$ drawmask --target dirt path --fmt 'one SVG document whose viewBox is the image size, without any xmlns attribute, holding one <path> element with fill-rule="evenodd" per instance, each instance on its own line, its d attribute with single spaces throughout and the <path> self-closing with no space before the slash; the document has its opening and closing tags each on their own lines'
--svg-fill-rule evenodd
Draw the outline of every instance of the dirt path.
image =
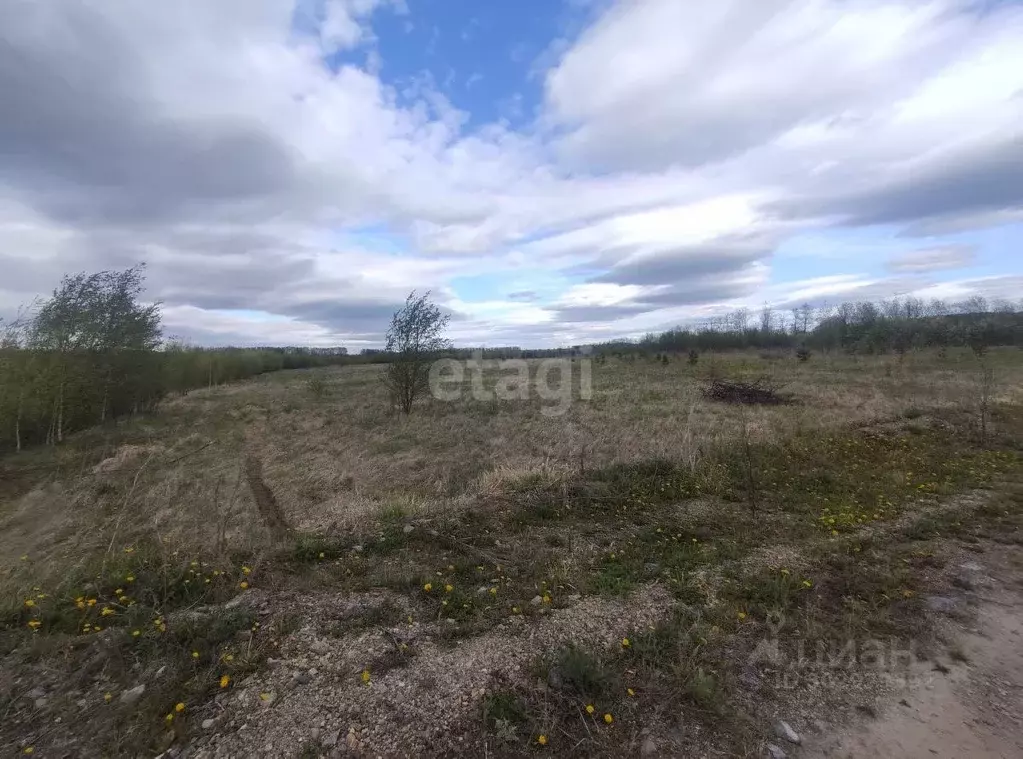
<svg viewBox="0 0 1023 759">
<path fill-rule="evenodd" d="M 896 694 L 890 707 L 875 720 L 868 720 L 828 736 L 808 737 L 800 757 L 855 759 L 902 757 L 909 759 L 1012 759 L 1023 756 L 1023 556 L 1017 547 L 998 546 L 979 555 L 964 557 L 953 580 L 961 589 L 954 595 L 935 599 L 935 606 L 949 613 L 948 630 L 955 656 L 941 656 L 946 672 L 927 662 L 909 690 Z"/>
</svg>

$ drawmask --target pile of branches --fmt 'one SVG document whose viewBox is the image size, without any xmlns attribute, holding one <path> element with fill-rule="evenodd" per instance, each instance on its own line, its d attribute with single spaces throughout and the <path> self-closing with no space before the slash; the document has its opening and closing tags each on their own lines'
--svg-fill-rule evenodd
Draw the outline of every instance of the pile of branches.
<svg viewBox="0 0 1023 759">
<path fill-rule="evenodd" d="M 707 399 L 728 403 L 741 404 L 759 404 L 772 405 L 790 403 L 792 398 L 778 392 L 778 388 L 766 377 L 761 377 L 751 382 L 722 379 L 715 379 L 702 392 Z"/>
</svg>

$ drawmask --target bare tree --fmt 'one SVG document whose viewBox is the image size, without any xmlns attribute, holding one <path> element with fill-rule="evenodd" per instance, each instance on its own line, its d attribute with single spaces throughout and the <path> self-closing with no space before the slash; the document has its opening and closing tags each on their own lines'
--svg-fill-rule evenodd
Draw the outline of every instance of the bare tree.
<svg viewBox="0 0 1023 759">
<path fill-rule="evenodd" d="M 385 375 L 385 383 L 402 413 L 409 414 L 416 398 L 428 389 L 430 364 L 437 353 L 450 345 L 449 341 L 441 336 L 450 318 L 429 300 L 430 292 L 418 297 L 414 291 L 409 294 L 403 307 L 395 313 L 386 337 L 386 350 L 391 356 Z"/>
</svg>

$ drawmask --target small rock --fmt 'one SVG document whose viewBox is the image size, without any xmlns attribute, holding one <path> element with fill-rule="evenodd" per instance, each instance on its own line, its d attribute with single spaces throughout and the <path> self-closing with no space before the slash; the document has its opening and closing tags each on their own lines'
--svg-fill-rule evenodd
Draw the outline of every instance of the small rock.
<svg viewBox="0 0 1023 759">
<path fill-rule="evenodd" d="M 351 751 L 357 751 L 360 747 L 360 742 L 354 733 L 350 731 L 346 737 L 346 741 L 348 746 Z"/>
<path fill-rule="evenodd" d="M 927 596 L 926 601 L 927 607 L 932 611 L 944 613 L 948 613 L 954 611 L 956 607 L 956 601 L 952 598 L 944 596 Z"/>
<path fill-rule="evenodd" d="M 314 667 L 308 670 L 309 675 L 314 677 L 319 674 L 318 673 L 318 669 Z"/>
<path fill-rule="evenodd" d="M 403 528 L 403 532 L 406 536 L 407 535 L 413 532 L 415 528 L 411 525 L 405 525 Z"/>
<path fill-rule="evenodd" d="M 141 698 L 145 691 L 145 684 L 141 684 L 133 688 L 125 691 L 121 693 L 119 700 L 122 704 L 131 705 L 137 702 Z"/>
<path fill-rule="evenodd" d="M 33 688 L 26 693 L 26 697 L 33 700 L 45 697 L 46 691 L 42 688 L 37 686 Z"/>
<path fill-rule="evenodd" d="M 569 601 L 574 603 L 580 601 L 582 596 L 579 594 L 571 594 L 567 597 Z"/>
<path fill-rule="evenodd" d="M 211 718 L 207 718 L 201 724 L 203 730 L 208 730 L 214 726 L 215 720 Z"/>
<path fill-rule="evenodd" d="M 292 675 L 293 679 L 296 683 L 301 685 L 305 685 L 310 683 L 312 679 L 309 673 L 300 671 L 295 671 Z"/>
<path fill-rule="evenodd" d="M 46 707 L 47 701 L 46 697 L 35 698 L 34 707 L 37 709 L 42 709 Z"/>
<path fill-rule="evenodd" d="M 340 730 L 328 732 L 321 741 L 321 745 L 327 748 L 331 748 L 335 746 L 340 738 Z"/>
<path fill-rule="evenodd" d="M 537 606 L 541 605 L 542 601 L 542 600 L 541 596 L 537 595 L 538 596 L 534 596 L 530 601 L 530 605 Z"/>
<path fill-rule="evenodd" d="M 355 545 L 354 547 L 353 545 L 353 550 L 357 553 L 361 553 L 364 549 L 362 545 Z"/>
<path fill-rule="evenodd" d="M 654 562 L 648 562 L 644 564 L 644 570 L 649 574 L 655 574 L 660 572 L 661 568 L 659 564 Z"/>
<path fill-rule="evenodd" d="M 777 736 L 793 744 L 799 744 L 801 741 L 800 737 L 784 720 L 778 720 L 775 724 L 775 732 Z"/>
<path fill-rule="evenodd" d="M 485 596 L 488 592 L 488 587 L 486 586 L 482 586 L 477 589 L 476 594 L 481 596 Z"/>
<path fill-rule="evenodd" d="M 766 754 L 769 759 L 787 759 L 787 755 L 785 751 L 777 745 L 770 743 L 768 743 L 766 747 Z"/>
<path fill-rule="evenodd" d="M 656 755 L 657 751 L 657 746 L 655 741 L 648 736 L 641 745 L 640 754 L 643 757 L 652 757 Z"/>
</svg>

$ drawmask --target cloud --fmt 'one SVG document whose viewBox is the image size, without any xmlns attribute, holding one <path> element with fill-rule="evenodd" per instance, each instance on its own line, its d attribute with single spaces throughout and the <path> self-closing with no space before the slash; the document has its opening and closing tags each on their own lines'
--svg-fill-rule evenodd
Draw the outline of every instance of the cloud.
<svg viewBox="0 0 1023 759">
<path fill-rule="evenodd" d="M 888 262 L 888 267 L 890 271 L 905 273 L 924 272 L 963 268 L 968 266 L 976 260 L 976 247 L 967 245 L 954 245 L 942 247 L 922 249 L 900 253 L 891 257 Z"/>
<path fill-rule="evenodd" d="M 546 344 L 633 333 L 741 303 L 782 302 L 801 287 L 775 279 L 775 247 L 796 233 L 827 236 L 840 226 L 890 224 L 893 234 L 928 235 L 1023 220 L 1023 97 L 1023 8 L 999 3 L 980 10 L 968 0 L 862 0 L 735 0 L 706 4 L 659 0 L 587 3 L 575 34 L 559 29 L 536 68 L 543 99 L 532 104 L 519 86 L 514 106 L 537 120 L 514 129 L 505 122 L 481 125 L 439 92 L 447 61 L 404 81 L 388 82 L 373 26 L 382 13 L 408 12 L 395 0 L 289 0 L 151 3 L 57 1 L 0 3 L 0 312 L 54 287 L 63 272 L 149 264 L 150 297 L 163 300 L 171 327 L 208 340 L 379 341 L 391 311 L 411 288 L 430 289 L 453 314 L 456 339 Z M 507 275 L 516 291 L 500 300 L 474 300 L 458 290 L 459 277 Z M 860 263 L 837 257 L 830 272 L 858 291 L 879 279 L 856 273 Z"/>
<path fill-rule="evenodd" d="M 804 216 L 830 216 L 845 224 L 867 225 L 939 219 L 952 220 L 1019 209 L 1023 204 L 1023 183 L 1018 178 L 1023 175 L 1023 132 L 1018 136 L 994 143 L 969 146 L 938 156 L 929 156 L 916 166 L 907 166 L 899 173 L 850 191 L 784 201 L 773 206 L 787 215 Z"/>
<path fill-rule="evenodd" d="M 696 166 L 724 159 L 768 142 L 793 127 L 854 109 L 866 109 L 904 97 L 935 67 L 955 55 L 947 43 L 966 34 L 969 21 L 949 12 L 954 3 L 893 3 L 870 0 L 852 5 L 827 1 L 745 0 L 707 4 L 657 0 L 617 3 L 572 46 L 546 78 L 546 99 L 550 120 L 565 129 L 562 147 L 573 158 L 597 161 L 609 167 L 655 169 L 669 163 Z"/>
</svg>

